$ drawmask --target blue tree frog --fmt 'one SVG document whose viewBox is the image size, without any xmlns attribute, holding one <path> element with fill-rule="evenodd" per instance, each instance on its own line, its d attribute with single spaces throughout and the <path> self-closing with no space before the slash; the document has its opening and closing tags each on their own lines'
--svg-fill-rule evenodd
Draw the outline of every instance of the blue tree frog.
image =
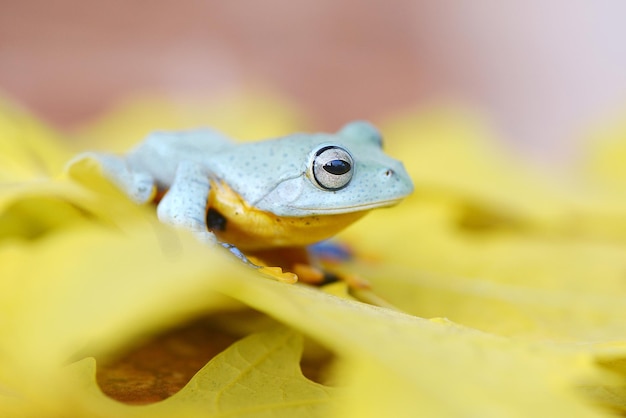
<svg viewBox="0 0 626 418">
<path fill-rule="evenodd" d="M 157 202 L 157 215 L 162 222 L 191 230 L 203 241 L 210 243 L 222 243 L 249 256 L 263 259 L 287 269 L 306 262 L 304 247 L 330 237 L 374 208 L 394 205 L 413 191 L 413 185 L 401 162 L 391 158 L 383 152 L 381 135 L 373 125 L 363 121 L 355 121 L 346 125 L 336 133 L 298 133 L 284 137 L 256 142 L 238 143 L 213 130 L 196 130 L 184 132 L 155 132 L 124 156 L 89 152 L 76 158 L 94 158 L 100 163 L 103 174 L 138 204 Z M 320 276 L 300 268 L 301 279 L 317 280 Z M 285 265 L 286 258 L 292 266 Z"/>
</svg>

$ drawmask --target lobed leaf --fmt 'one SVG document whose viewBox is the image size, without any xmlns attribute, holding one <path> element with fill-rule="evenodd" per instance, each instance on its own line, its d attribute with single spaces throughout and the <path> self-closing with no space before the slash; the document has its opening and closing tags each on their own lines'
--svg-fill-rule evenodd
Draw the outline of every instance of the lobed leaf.
<svg viewBox="0 0 626 418">
<path fill-rule="evenodd" d="M 0 202 L 0 410 L 3 416 L 207 416 L 416 416 L 610 416 L 610 412 L 590 403 L 595 400 L 623 412 L 624 349 L 621 298 L 624 288 L 622 198 L 609 192 L 566 187 L 542 177 L 493 150 L 484 130 L 466 119 L 439 115 L 401 120 L 385 129 L 392 154 L 401 155 L 417 184 L 416 194 L 392 212 L 378 211 L 346 232 L 342 238 L 354 245 L 357 259 L 338 267 L 360 272 L 374 284 L 374 289 L 408 314 L 351 301 L 338 287 L 329 291 L 271 281 L 233 259 L 227 252 L 201 245 L 190 235 L 158 223 L 151 206 L 135 206 L 101 177 L 96 164 L 85 160 L 69 166 L 63 178 L 32 180 L 60 169 L 57 141 L 26 117 L 3 110 L 0 143 L 12 164 L 2 165 Z M 202 314 L 245 307 L 263 312 L 287 326 L 244 338 L 206 365 L 179 394 L 151 406 L 126 406 L 106 398 L 93 382 L 95 362 L 86 359 L 67 367 L 66 363 L 94 354 L 106 356 L 139 342 L 146 336 Z M 300 332 L 314 339 L 338 355 L 334 379 L 344 386 L 341 391 L 308 381 L 299 372 Z M 106 122 L 96 142 L 116 136 L 124 145 L 150 122 L 150 113 L 183 127 L 186 117 L 164 104 L 143 113 L 140 106 Z M 34 139 L 19 146 L 6 141 L 16 120 Z M 278 112 L 268 119 L 284 127 L 289 117 Z M 246 113 L 271 116 L 275 110 L 252 107 Z M 239 119 L 221 113 L 225 125 Z M 419 316 L 452 318 L 428 320 Z"/>
</svg>

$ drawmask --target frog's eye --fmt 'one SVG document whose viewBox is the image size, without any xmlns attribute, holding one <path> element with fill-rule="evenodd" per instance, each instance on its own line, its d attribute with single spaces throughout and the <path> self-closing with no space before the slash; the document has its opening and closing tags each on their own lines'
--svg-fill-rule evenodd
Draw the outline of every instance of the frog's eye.
<svg viewBox="0 0 626 418">
<path fill-rule="evenodd" d="M 328 190 L 338 190 L 346 186 L 351 180 L 353 173 L 353 160 L 351 156 L 345 149 L 335 146 L 325 146 L 317 151 L 314 158 L 312 170 L 314 178 L 319 187 Z"/>
</svg>

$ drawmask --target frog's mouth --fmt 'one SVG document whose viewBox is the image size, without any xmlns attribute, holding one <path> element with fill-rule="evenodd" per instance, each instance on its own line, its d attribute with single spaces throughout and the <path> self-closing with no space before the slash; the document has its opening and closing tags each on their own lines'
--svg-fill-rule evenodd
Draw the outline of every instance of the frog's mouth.
<svg viewBox="0 0 626 418">
<path fill-rule="evenodd" d="M 328 207 L 307 207 L 295 206 L 293 208 L 312 213 L 327 215 L 348 213 L 353 212 L 364 211 L 378 208 L 391 207 L 401 202 L 404 198 L 399 198 L 397 199 L 392 199 L 373 202 L 369 202 L 365 204 L 351 205 Z"/>
</svg>

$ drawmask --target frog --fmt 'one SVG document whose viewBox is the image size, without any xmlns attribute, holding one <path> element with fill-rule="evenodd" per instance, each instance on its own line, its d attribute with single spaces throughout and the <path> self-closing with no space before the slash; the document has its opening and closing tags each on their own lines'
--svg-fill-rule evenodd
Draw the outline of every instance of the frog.
<svg viewBox="0 0 626 418">
<path fill-rule="evenodd" d="M 96 159 L 103 175 L 137 204 L 155 203 L 158 219 L 163 223 L 189 230 L 200 240 L 210 245 L 221 244 L 247 264 L 259 268 L 285 281 L 295 282 L 299 279 L 311 283 L 324 281 L 325 274 L 310 264 L 307 246 L 328 239 L 372 210 L 397 204 L 413 191 L 413 183 L 402 163 L 384 153 L 382 135 L 374 125 L 366 121 L 358 120 L 346 124 L 334 133 L 299 133 L 252 142 L 236 142 L 219 131 L 205 128 L 182 131 L 157 131 L 150 134 L 134 148 L 125 154 L 86 152 L 75 158 Z"/>
</svg>

